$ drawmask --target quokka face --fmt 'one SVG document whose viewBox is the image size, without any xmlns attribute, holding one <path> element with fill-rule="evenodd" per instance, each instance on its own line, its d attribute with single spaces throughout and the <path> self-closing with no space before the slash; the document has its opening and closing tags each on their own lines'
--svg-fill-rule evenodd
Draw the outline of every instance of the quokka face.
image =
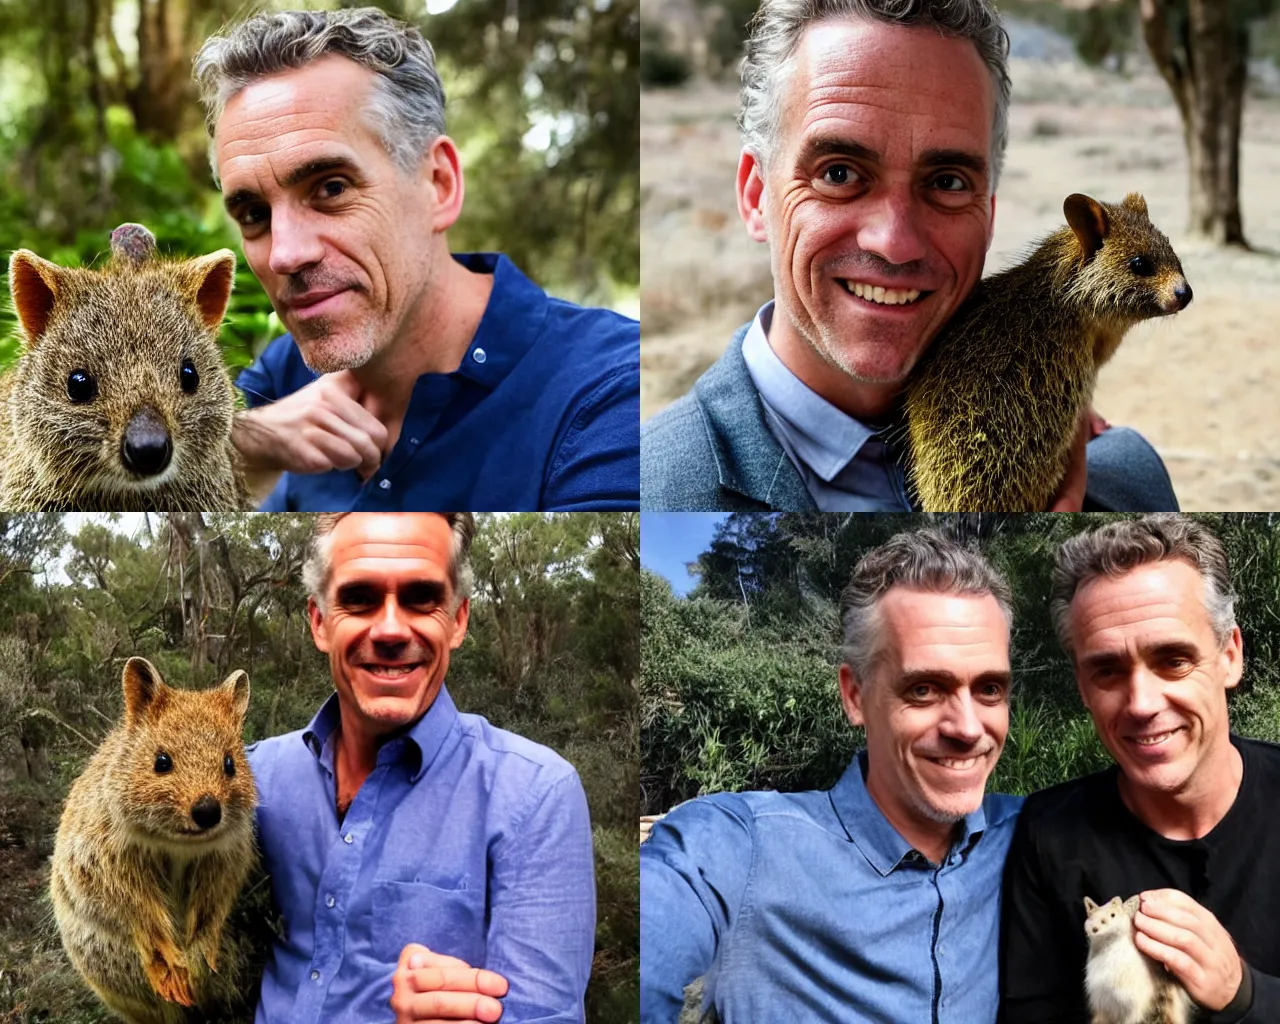
<svg viewBox="0 0 1280 1024">
<path fill-rule="evenodd" d="M 186 261 L 166 261 L 154 256 L 154 238 L 138 227 L 146 242 L 129 248 L 113 242 L 116 259 L 103 270 L 61 268 L 23 249 L 14 254 L 10 267 L 11 292 L 27 344 L 16 374 L 12 404 L 15 431 L 29 450 L 52 453 L 57 477 L 75 479 L 85 492 L 123 493 L 156 490 L 184 475 L 199 474 L 212 453 L 227 450 L 235 396 L 215 340 L 232 288 L 236 256 L 228 250 Z"/>
<path fill-rule="evenodd" d="M 1132 926 L 1132 919 L 1139 906 L 1139 896 L 1133 896 L 1127 902 L 1118 896 L 1099 906 L 1089 898 L 1085 898 L 1086 915 L 1085 930 L 1091 941 L 1104 934 L 1115 932 L 1127 934 Z"/>
<path fill-rule="evenodd" d="M 1144 197 L 1132 192 L 1119 204 L 1102 203 L 1079 194 L 1068 197 L 1063 209 L 1087 260 L 1072 286 L 1076 293 L 1091 300 L 1098 314 L 1136 321 L 1176 313 L 1190 304 L 1192 293 L 1181 264 L 1167 237 L 1151 223 Z"/>
<path fill-rule="evenodd" d="M 241 737 L 249 693 L 247 675 L 238 671 L 221 686 L 209 691 L 184 691 L 165 686 L 142 659 L 133 659 L 126 682 L 126 736 L 120 770 L 125 774 L 117 796 L 122 817 L 141 843 L 193 855 L 244 835 L 251 826 L 257 795 Z"/>
</svg>

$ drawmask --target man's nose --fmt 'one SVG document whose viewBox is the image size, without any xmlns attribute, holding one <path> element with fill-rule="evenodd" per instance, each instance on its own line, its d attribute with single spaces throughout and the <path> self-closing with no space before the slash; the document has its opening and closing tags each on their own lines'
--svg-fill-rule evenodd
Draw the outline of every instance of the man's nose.
<svg viewBox="0 0 1280 1024">
<path fill-rule="evenodd" d="M 954 695 L 947 700 L 942 718 L 939 723 L 939 732 L 945 737 L 965 746 L 974 746 L 984 735 L 984 728 L 971 695 L 965 690 Z"/>
<path fill-rule="evenodd" d="M 270 230 L 270 244 L 269 267 L 273 273 L 282 276 L 292 275 L 321 261 L 324 251 L 323 243 L 312 221 L 305 211 L 285 207 L 272 211 Z"/>
<path fill-rule="evenodd" d="M 920 222 L 920 212 L 917 201 L 909 187 L 885 188 L 880 195 L 861 205 L 862 220 L 857 235 L 857 243 L 861 250 L 878 255 L 890 264 L 901 265 L 926 258 L 928 247 Z"/>
<path fill-rule="evenodd" d="M 1140 663 L 1132 669 L 1129 681 L 1127 697 L 1126 710 L 1131 717 L 1137 719 L 1150 719 L 1164 709 L 1163 684 L 1159 676 Z"/>
<path fill-rule="evenodd" d="M 384 603 L 381 612 L 375 619 L 370 629 L 369 638 L 376 643 L 389 644 L 398 644 L 408 642 L 412 637 L 404 612 L 394 594 L 389 594 Z"/>
</svg>

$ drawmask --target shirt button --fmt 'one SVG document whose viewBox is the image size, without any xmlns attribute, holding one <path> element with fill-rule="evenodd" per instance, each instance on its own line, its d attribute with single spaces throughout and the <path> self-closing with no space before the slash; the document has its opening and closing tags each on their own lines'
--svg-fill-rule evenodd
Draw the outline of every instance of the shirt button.
<svg viewBox="0 0 1280 1024">
<path fill-rule="evenodd" d="M 482 348 L 476 348 L 473 352 L 473 358 L 477 363 L 482 364 L 486 361 L 487 356 L 485 352 Z"/>
<path fill-rule="evenodd" d="M 420 443 L 418 438 L 412 436 L 409 440 L 410 445 L 416 446 Z"/>
<path fill-rule="evenodd" d="M 328 908 L 333 908 L 336 902 L 335 898 L 332 894 L 328 894 L 325 899 L 325 903 Z"/>
<path fill-rule="evenodd" d="M 344 843 L 349 845 L 353 843 L 353 837 L 351 833 L 347 833 L 343 838 Z"/>
<path fill-rule="evenodd" d="M 389 490 L 391 486 L 391 482 L 389 479 L 385 478 L 379 482 L 379 487 L 384 490 Z"/>
<path fill-rule="evenodd" d="M 310 976 L 311 980 L 316 981 L 320 980 L 320 972 L 316 970 L 312 970 Z"/>
</svg>

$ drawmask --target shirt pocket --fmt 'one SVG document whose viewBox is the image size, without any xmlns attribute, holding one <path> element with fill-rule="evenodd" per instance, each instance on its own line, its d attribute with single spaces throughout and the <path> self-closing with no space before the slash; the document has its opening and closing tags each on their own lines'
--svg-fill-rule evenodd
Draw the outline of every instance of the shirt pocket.
<svg viewBox="0 0 1280 1024">
<path fill-rule="evenodd" d="M 405 945 L 416 942 L 435 952 L 458 958 L 475 967 L 483 966 L 486 951 L 484 890 L 470 889 L 443 889 L 426 882 L 375 882 L 372 904 L 373 914 L 372 928 L 374 949 L 380 960 L 395 965 Z"/>
</svg>

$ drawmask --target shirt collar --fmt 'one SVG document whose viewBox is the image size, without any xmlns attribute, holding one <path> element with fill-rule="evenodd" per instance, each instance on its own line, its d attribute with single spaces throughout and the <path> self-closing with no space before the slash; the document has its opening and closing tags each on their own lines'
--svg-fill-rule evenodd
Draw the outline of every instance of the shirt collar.
<svg viewBox="0 0 1280 1024">
<path fill-rule="evenodd" d="M 414 766 L 409 782 L 417 782 L 432 764 L 458 720 L 459 715 L 446 686 L 442 682 L 439 692 L 429 708 L 406 732 L 384 744 L 379 752 L 378 760 L 407 760 Z M 322 765 L 332 773 L 334 756 L 333 741 L 340 723 L 339 698 L 335 691 L 325 702 L 302 733 L 303 742 Z"/>
<path fill-rule="evenodd" d="M 494 253 L 452 254 L 456 261 L 474 273 L 491 273 L 494 278 L 492 291 L 478 328 L 455 374 L 490 389 L 494 388 L 510 373 L 541 334 L 550 307 L 546 293 L 521 272 L 506 255 Z"/>
<path fill-rule="evenodd" d="M 805 385 L 777 356 L 767 339 L 774 305 L 771 300 L 760 309 L 743 340 L 743 358 L 765 404 L 786 425 L 788 438 L 799 458 L 818 476 L 829 483 L 852 461 L 866 442 L 877 434 L 879 427 L 867 425 L 843 412 Z"/>
<path fill-rule="evenodd" d="M 874 868 L 883 876 L 890 873 L 915 850 L 888 821 L 866 789 L 867 750 L 861 750 L 829 793 L 833 807 L 847 834 Z M 985 808 L 981 803 L 977 809 L 961 820 L 951 848 L 964 850 L 979 838 L 985 829 Z"/>
</svg>

